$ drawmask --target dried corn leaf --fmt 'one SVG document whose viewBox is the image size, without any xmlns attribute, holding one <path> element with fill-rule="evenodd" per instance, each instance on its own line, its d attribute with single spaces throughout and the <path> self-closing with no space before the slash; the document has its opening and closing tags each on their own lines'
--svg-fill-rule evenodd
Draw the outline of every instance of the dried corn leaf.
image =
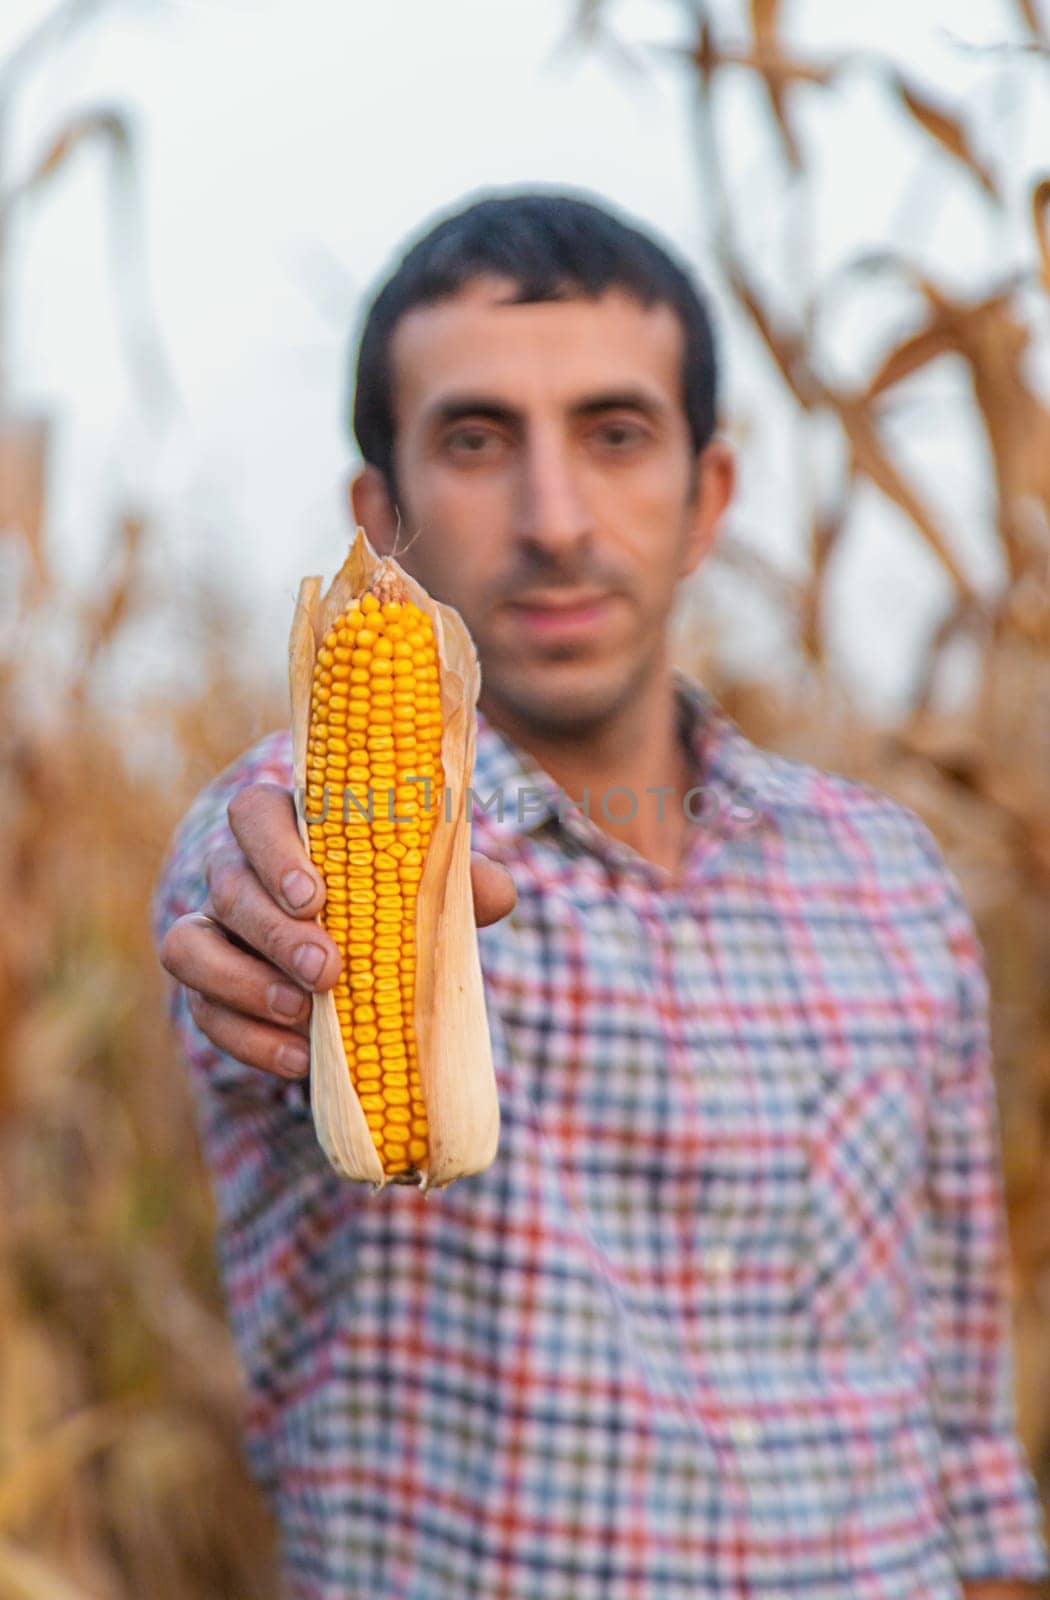
<svg viewBox="0 0 1050 1600">
<path fill-rule="evenodd" d="M 1044 178 L 1034 187 L 1032 195 L 1032 213 L 1041 263 L 1041 279 L 1044 290 L 1050 295 L 1050 223 L 1047 216 L 1050 211 L 1050 178 Z"/>
<path fill-rule="evenodd" d="M 0 1475 L 0 1528 L 5 1534 L 17 1529 L 53 1500 L 85 1460 L 110 1444 L 126 1424 L 129 1413 L 127 1406 L 114 1403 L 94 1406 L 56 1424 Z"/>
<path fill-rule="evenodd" d="M 959 597 L 970 600 L 975 597 L 973 587 L 934 514 L 891 459 L 879 438 L 873 405 L 867 399 L 829 393 L 829 401 L 836 411 L 851 446 L 853 469 L 865 475 L 909 518 L 931 551 L 935 554 Z"/>
<path fill-rule="evenodd" d="M 1030 336 L 1018 310 L 1004 294 L 964 309 L 959 320 L 959 349 L 971 367 L 978 409 L 989 439 L 997 491 L 997 523 L 1003 553 L 1011 581 L 1021 581 L 1032 560 L 1030 525 L 1033 508 L 1041 505 L 1044 517 L 1050 515 L 1050 410 L 1031 389 L 1025 369 Z"/>
<path fill-rule="evenodd" d="M 837 504 L 829 510 L 815 513 L 812 521 L 810 541 L 810 572 L 807 581 L 802 585 L 799 609 L 799 639 L 807 658 L 814 663 L 822 662 L 824 654 L 824 600 L 830 561 L 842 538 L 853 502 L 857 479 L 855 471 L 850 469 Z"/>
<path fill-rule="evenodd" d="M 0 1591 L 6 1600 L 96 1600 L 95 1596 L 66 1578 L 49 1560 L 6 1539 L 0 1538 Z"/>
<path fill-rule="evenodd" d="M 952 329 L 944 318 L 935 318 L 915 334 L 903 341 L 888 353 L 867 386 L 865 392 L 867 398 L 872 399 L 911 376 L 932 360 L 957 350 L 957 342 Z"/>
<path fill-rule="evenodd" d="M 1000 290 L 974 303 L 963 303 L 946 294 L 929 277 L 903 263 L 903 269 L 928 302 L 929 316 L 925 326 L 888 353 L 868 385 L 864 398 L 870 401 L 940 354 L 953 353 L 965 360 L 971 371 L 978 416 L 987 432 L 997 490 L 997 526 L 1007 570 L 1013 582 L 1021 582 L 1033 559 L 1030 549 L 1034 507 L 1043 507 L 1043 516 L 1050 520 L 1050 411 L 1032 390 L 1025 374 L 1025 359 L 1031 336 L 1014 303 L 1012 289 Z"/>
<path fill-rule="evenodd" d="M 765 44 L 776 39 L 781 9 L 781 0 L 749 0 L 749 11 L 753 36 L 758 43 Z"/>
<path fill-rule="evenodd" d="M 730 50 L 722 56 L 723 64 L 747 68 L 761 74 L 778 94 L 783 87 L 795 84 L 803 84 L 819 87 L 829 87 L 840 68 L 834 65 L 818 65 L 786 54 L 777 46 L 771 45 L 751 52 Z"/>
<path fill-rule="evenodd" d="M 948 153 L 976 177 L 986 192 L 994 199 L 999 199 L 998 185 L 990 169 L 975 153 L 968 133 L 962 121 L 943 107 L 935 104 L 898 75 L 893 75 L 894 88 L 905 107 L 918 124 Z"/>
<path fill-rule="evenodd" d="M 730 257 L 726 264 L 727 277 L 735 295 L 750 317 L 786 383 L 800 405 L 808 411 L 824 399 L 824 391 L 811 366 L 804 340 L 798 331 L 776 328 L 757 291 L 752 284 L 742 263 L 738 258 Z"/>
<path fill-rule="evenodd" d="M 1050 1412 L 1045 1399 L 1050 1390 L 1050 1342 L 1046 1335 L 1046 1312 L 1036 1296 L 1030 1296 L 1030 1303 L 1022 1302 L 1016 1314 L 1014 1327 L 1015 1369 L 1014 1393 L 1017 1405 L 1020 1437 L 1029 1459 L 1036 1463 L 1041 1462 L 1050 1446 Z"/>
<path fill-rule="evenodd" d="M 746 575 L 759 587 L 763 589 L 778 608 L 794 609 L 799 605 L 800 589 L 796 580 L 782 570 L 764 552 L 729 532 L 721 534 L 712 554 L 714 560 Z"/>
<path fill-rule="evenodd" d="M 890 459 L 879 438 L 873 402 L 865 395 L 855 396 L 843 394 L 824 385 L 812 370 L 802 334 L 778 332 L 739 261 L 731 259 L 726 269 L 732 289 L 755 324 L 784 379 L 801 405 L 808 409 L 823 403 L 836 413 L 851 448 L 851 471 L 864 474 L 909 518 L 939 560 L 959 596 L 971 600 L 974 590 L 931 510 Z"/>
<path fill-rule="evenodd" d="M 121 521 L 105 563 L 107 578 L 106 590 L 87 607 L 82 631 L 88 641 L 71 693 L 78 697 L 85 690 L 95 661 L 115 637 L 132 606 L 136 584 L 139 580 L 145 528 L 143 518 L 128 514 Z"/>
<path fill-rule="evenodd" d="M 1050 38 L 1037 10 L 1035 0 L 1017 0 L 1018 9 L 1027 28 L 1035 40 L 1045 45 L 1050 45 Z"/>
<path fill-rule="evenodd" d="M 28 554 L 34 589 L 37 594 L 49 579 L 43 540 L 45 487 L 50 430 L 48 423 L 41 418 L 9 414 L 0 418 L 0 534 L 9 532 L 20 537 Z"/>
<path fill-rule="evenodd" d="M 713 33 L 706 16 L 701 21 L 694 46 L 685 49 L 675 46 L 661 52 L 679 58 L 684 57 L 696 68 L 703 85 L 707 86 L 717 69 L 728 67 L 750 70 L 762 76 L 778 98 L 783 89 L 794 84 L 828 87 L 841 69 L 841 64 L 819 64 L 786 54 L 774 43 L 766 47 L 757 46 L 752 49 L 716 45 Z"/>
<path fill-rule="evenodd" d="M 779 130 L 788 160 L 794 170 L 801 171 L 802 163 L 800 150 L 788 117 L 783 82 L 760 67 L 773 116 Z M 777 53 L 777 34 L 780 6 L 780 0 L 750 0 L 749 6 L 752 32 L 759 57 L 768 57 Z"/>
<path fill-rule="evenodd" d="M 672 49 L 671 54 L 685 56 L 697 70 L 702 89 L 706 91 L 709 87 L 716 69 L 722 62 L 722 56 L 715 44 L 713 31 L 706 11 L 701 9 L 698 20 L 698 26 L 695 45 L 683 51 L 676 47 Z"/>
<path fill-rule="evenodd" d="M 131 143 L 128 122 L 121 114 L 112 111 L 98 110 L 75 116 L 52 141 L 28 182 L 32 186 L 54 175 L 79 145 L 89 139 L 101 137 L 116 145 L 126 147 Z"/>
</svg>

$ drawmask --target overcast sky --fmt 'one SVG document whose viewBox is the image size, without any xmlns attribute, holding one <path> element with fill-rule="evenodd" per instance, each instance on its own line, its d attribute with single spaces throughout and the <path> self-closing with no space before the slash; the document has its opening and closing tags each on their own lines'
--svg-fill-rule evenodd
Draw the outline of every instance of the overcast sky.
<svg viewBox="0 0 1050 1600">
<path fill-rule="evenodd" d="M 19 221 L 10 292 L 14 403 L 57 419 L 49 539 L 74 574 L 96 571 L 113 511 L 137 498 L 159 521 L 158 558 L 174 571 L 207 560 L 222 579 L 241 582 L 258 613 L 259 661 L 278 678 L 283 671 L 291 604 L 301 573 L 333 573 L 345 550 L 344 483 L 355 458 L 343 425 L 347 349 L 365 293 L 409 232 L 473 189 L 524 182 L 563 183 L 607 197 L 676 246 L 711 284 L 724 340 L 729 402 L 744 458 L 733 529 L 790 571 L 799 570 L 808 511 L 834 480 L 834 448 L 809 448 L 752 340 L 736 321 L 710 266 L 710 223 L 692 143 L 689 75 L 648 45 L 682 39 L 684 6 L 636 0 L 609 11 L 641 70 L 629 71 L 609 51 L 567 49 L 568 0 L 383 0 L 116 0 L 92 26 L 53 41 L 15 103 L 5 167 L 8 185 L 24 172 L 66 114 L 104 102 L 122 109 L 132 126 L 143 182 L 150 291 L 178 402 L 165 421 L 152 414 L 129 369 L 116 308 L 104 157 L 85 146 Z M 721 109 L 729 167 L 756 267 L 777 303 L 790 311 L 808 286 L 862 248 L 893 242 L 915 248 L 933 271 L 964 293 L 1033 253 L 1025 219 L 1025 191 L 1050 145 L 1046 63 L 989 56 L 968 46 L 1020 38 L 1015 7 L 1002 0 L 880 0 L 878 5 L 798 0 L 784 7 L 797 46 L 823 53 L 870 46 L 903 64 L 917 83 L 967 106 L 1015 200 L 1013 218 L 1004 230 L 971 186 L 915 139 L 885 88 L 857 73 L 831 95 L 799 96 L 799 128 L 818 165 L 812 189 L 791 184 L 746 78 L 729 84 Z M 916 648 L 947 592 L 892 513 L 872 494 L 860 509 L 832 582 L 835 651 L 845 677 L 877 706 L 898 702 L 911 676 Z M 895 434 L 979 581 L 995 583 L 994 547 L 987 537 L 988 475 L 981 438 L 961 425 L 961 376 L 949 364 L 916 387 Z M 824 332 L 824 349 L 840 378 L 860 377 L 915 312 L 907 296 L 843 294 Z M 726 616 L 745 660 L 775 660 L 779 638 L 765 611 L 725 586 Z M 0 51 L 5 53 L 51 5 L 3 0 Z M 725 0 L 714 12 L 742 35 L 744 6 Z"/>
</svg>

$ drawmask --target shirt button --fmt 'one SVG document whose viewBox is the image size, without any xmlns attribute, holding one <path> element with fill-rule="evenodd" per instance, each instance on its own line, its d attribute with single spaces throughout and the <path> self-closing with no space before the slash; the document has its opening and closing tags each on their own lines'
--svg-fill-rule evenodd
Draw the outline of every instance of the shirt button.
<svg viewBox="0 0 1050 1600">
<path fill-rule="evenodd" d="M 755 1419 L 749 1416 L 740 1415 L 729 1418 L 728 1425 L 729 1433 L 734 1444 L 742 1448 L 746 1448 L 758 1444 L 761 1439 L 761 1427 Z"/>
<path fill-rule="evenodd" d="M 716 1245 L 707 1250 L 703 1259 L 704 1268 L 709 1276 L 724 1278 L 732 1272 L 735 1261 L 735 1253 L 729 1245 Z"/>
</svg>

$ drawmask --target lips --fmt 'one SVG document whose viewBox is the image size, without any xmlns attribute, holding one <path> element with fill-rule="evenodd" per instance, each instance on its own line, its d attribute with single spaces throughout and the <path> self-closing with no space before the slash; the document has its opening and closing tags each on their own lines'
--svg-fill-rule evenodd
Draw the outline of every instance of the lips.
<svg viewBox="0 0 1050 1600">
<path fill-rule="evenodd" d="M 593 591 L 586 593 L 530 596 L 514 602 L 511 609 L 520 626 L 533 635 L 549 638 L 555 636 L 581 636 L 601 626 L 611 608 L 612 596 L 603 592 Z"/>
<path fill-rule="evenodd" d="M 547 595 L 541 594 L 523 596 L 511 603 L 518 607 L 530 610 L 555 611 L 567 611 L 585 608 L 609 597 L 602 591 L 583 591 L 572 593 L 557 591 Z"/>
</svg>

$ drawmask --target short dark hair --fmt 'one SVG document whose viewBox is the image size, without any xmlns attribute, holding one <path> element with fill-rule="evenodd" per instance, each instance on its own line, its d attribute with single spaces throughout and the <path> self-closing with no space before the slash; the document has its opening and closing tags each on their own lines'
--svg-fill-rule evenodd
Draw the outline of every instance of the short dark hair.
<svg viewBox="0 0 1050 1600">
<path fill-rule="evenodd" d="M 595 298 L 614 287 L 631 293 L 644 305 L 667 304 L 677 315 L 684 333 L 682 373 L 683 404 L 694 448 L 701 451 L 715 431 L 717 408 L 717 361 L 712 324 L 703 295 L 686 269 L 644 232 L 590 201 L 562 192 L 529 191 L 484 197 L 441 220 L 413 243 L 367 309 L 358 349 L 352 407 L 353 430 L 365 461 L 381 471 L 395 499 L 394 444 L 395 427 L 390 345 L 397 323 L 412 309 L 451 298 L 480 276 L 499 276 L 516 285 L 515 303 L 531 303 L 575 297 Z"/>
</svg>

